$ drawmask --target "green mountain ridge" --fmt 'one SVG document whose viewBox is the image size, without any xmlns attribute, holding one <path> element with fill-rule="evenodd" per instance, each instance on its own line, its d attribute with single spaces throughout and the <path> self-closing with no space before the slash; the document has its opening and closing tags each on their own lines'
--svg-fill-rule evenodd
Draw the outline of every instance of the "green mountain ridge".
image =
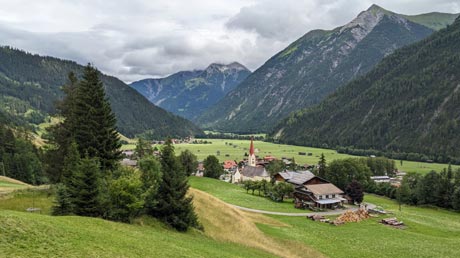
<svg viewBox="0 0 460 258">
<path fill-rule="evenodd" d="M 420 153 L 436 161 L 460 163 L 458 148 L 460 141 L 458 134 L 460 130 L 460 50 L 460 17 L 453 24 L 422 41 L 396 51 L 387 57 L 369 73 L 341 88 L 317 106 L 294 113 L 277 125 L 271 136 L 285 143 L 294 143 L 300 145 L 320 145 L 332 147 L 350 147 L 358 149 L 373 149 L 391 153 Z"/>
<path fill-rule="evenodd" d="M 55 103 L 64 95 L 59 88 L 67 82 L 67 74 L 72 70 L 80 77 L 84 67 L 74 62 L 46 56 L 33 55 L 10 47 L 0 47 L 0 110 L 11 118 L 12 116 L 16 123 L 25 123 L 38 124 L 43 121 L 44 116 L 55 114 Z M 107 96 L 117 119 L 117 126 L 119 131 L 130 138 L 147 131 L 151 137 L 162 138 L 169 136 L 181 137 L 203 133 L 200 129 L 189 121 L 174 115 L 152 104 L 141 95 L 120 80 L 112 76 L 101 74 L 101 78 L 104 84 Z"/>
<path fill-rule="evenodd" d="M 434 30 L 425 26 L 411 21 L 398 14 L 386 10 L 378 6 L 374 5 L 367 10 L 359 14 L 354 20 L 347 24 L 329 31 L 325 30 L 314 30 L 309 32 L 270 59 L 241 83 L 237 88 L 229 93 L 220 101 L 196 120 L 203 128 L 231 132 L 246 132 L 250 133 L 270 131 L 280 120 L 288 116 L 291 112 L 317 104 L 326 97 L 350 81 L 368 72 L 383 58 L 399 48 L 423 39 L 432 34 Z M 448 23 L 447 17 L 452 18 L 450 14 L 434 15 L 428 15 L 410 16 L 412 20 L 423 20 L 423 24 L 438 24 L 435 19 L 440 19 L 442 24 Z"/>
</svg>

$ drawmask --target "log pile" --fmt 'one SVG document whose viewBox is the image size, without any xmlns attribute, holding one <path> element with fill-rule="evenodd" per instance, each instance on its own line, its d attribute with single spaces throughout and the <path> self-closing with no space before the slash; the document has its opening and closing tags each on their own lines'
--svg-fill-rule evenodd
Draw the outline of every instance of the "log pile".
<svg viewBox="0 0 460 258">
<path fill-rule="evenodd" d="M 334 225 L 338 225 L 343 224 L 349 222 L 359 222 L 370 217 L 369 213 L 364 209 L 358 209 L 358 210 L 354 212 L 349 210 L 345 212 L 334 220 Z"/>
<path fill-rule="evenodd" d="M 381 222 L 382 224 L 387 225 L 398 228 L 404 228 L 404 223 L 402 221 L 398 221 L 397 218 L 393 217 L 394 218 L 390 218 L 382 219 Z"/>
</svg>

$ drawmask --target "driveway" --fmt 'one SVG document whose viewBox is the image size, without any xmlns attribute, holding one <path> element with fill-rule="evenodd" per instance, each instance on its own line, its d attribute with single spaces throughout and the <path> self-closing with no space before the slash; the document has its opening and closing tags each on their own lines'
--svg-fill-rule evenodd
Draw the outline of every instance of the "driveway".
<svg viewBox="0 0 460 258">
<path fill-rule="evenodd" d="M 347 211 L 354 211 L 358 210 L 358 207 L 354 207 L 345 209 L 335 210 L 320 212 L 297 213 L 293 213 L 277 212 L 260 210 L 243 207 L 231 204 L 227 204 L 241 210 L 257 213 L 264 214 L 276 215 L 285 216 L 296 216 L 303 217 L 311 215 L 319 215 L 328 216 L 339 215 Z M 363 203 L 366 204 L 368 209 L 372 209 L 376 207 L 376 205 L 369 203 Z"/>
</svg>

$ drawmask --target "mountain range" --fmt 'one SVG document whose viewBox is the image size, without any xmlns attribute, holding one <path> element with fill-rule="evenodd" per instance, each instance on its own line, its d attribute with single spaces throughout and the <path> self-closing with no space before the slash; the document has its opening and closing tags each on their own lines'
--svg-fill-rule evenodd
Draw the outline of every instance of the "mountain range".
<svg viewBox="0 0 460 258">
<path fill-rule="evenodd" d="M 135 89 L 153 103 L 173 113 L 191 120 L 195 119 L 198 116 L 205 110 L 217 102 L 246 78 L 251 72 L 241 64 L 235 62 L 227 65 L 214 63 L 208 66 L 205 70 L 183 71 L 173 74 L 165 78 L 155 79 L 145 79 L 131 83 L 130 86 Z"/>
<path fill-rule="evenodd" d="M 352 80 L 367 73 L 383 58 L 399 48 L 421 40 L 432 34 L 436 30 L 453 22 L 457 14 L 432 13 L 414 16 L 402 15 L 391 12 L 373 4 L 369 9 L 361 13 L 350 23 L 332 30 L 314 30 L 309 32 L 302 37 L 274 56 L 249 76 L 238 86 L 197 119 L 196 122 L 205 128 L 223 131 L 238 132 L 266 132 L 271 130 L 279 120 L 287 116 L 294 111 L 320 103 L 324 98 Z"/>
<path fill-rule="evenodd" d="M 430 159 L 441 162 L 460 163 L 460 154 L 457 149 L 460 144 L 460 72 L 460 17 L 453 24 L 422 41 L 396 51 L 382 60 L 383 61 L 366 75 L 341 88 L 317 106 L 296 112 L 277 125 L 271 136 L 282 142 L 306 145 L 333 147 L 341 146 L 360 149 L 373 149 L 391 153 L 404 153 L 408 155 L 400 158 L 409 158 L 416 153 L 424 154 L 421 159 Z"/>
<path fill-rule="evenodd" d="M 0 117 L 5 121 L 14 122 L 18 124 L 38 124 L 44 121 L 45 117 L 55 113 L 55 102 L 61 98 L 63 93 L 59 88 L 66 83 L 68 72 L 73 71 L 80 77 L 84 67 L 74 62 L 51 57 L 35 55 L 9 47 L 0 47 Z M 129 137 L 144 133 L 153 138 L 163 138 L 169 136 L 177 137 L 201 134 L 201 130 L 191 122 L 168 112 L 154 105 L 119 79 L 108 75 L 100 74 L 105 87 L 106 93 L 116 117 L 118 130 L 123 134 Z"/>
</svg>

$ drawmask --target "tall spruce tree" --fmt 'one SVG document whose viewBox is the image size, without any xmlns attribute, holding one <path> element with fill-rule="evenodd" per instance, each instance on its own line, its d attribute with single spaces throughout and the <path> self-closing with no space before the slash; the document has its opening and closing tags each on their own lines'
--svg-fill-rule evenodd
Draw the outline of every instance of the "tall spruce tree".
<svg viewBox="0 0 460 258">
<path fill-rule="evenodd" d="M 75 119 L 73 135 L 78 146 L 80 154 L 86 154 L 90 157 L 99 158 L 102 168 L 110 170 L 114 168 L 121 157 L 121 152 L 119 149 L 121 145 L 116 127 L 116 119 L 111 109 L 110 104 L 106 97 L 103 84 L 99 77 L 99 71 L 95 68 L 88 64 L 85 68 L 82 80 L 80 81 L 75 93 L 75 104 L 71 118 Z"/>
<path fill-rule="evenodd" d="M 173 227 L 179 231 L 185 231 L 190 227 L 199 227 L 196 214 L 195 214 L 192 202 L 192 197 L 187 197 L 186 195 L 189 187 L 187 177 L 184 170 L 181 166 L 179 161 L 174 152 L 174 148 L 170 139 L 168 139 L 163 147 L 160 160 L 162 171 L 162 179 L 158 191 L 158 202 L 152 211 L 152 215 L 158 218 Z"/>
<path fill-rule="evenodd" d="M 323 152 L 320 157 L 320 159 L 318 165 L 318 177 L 325 178 L 326 176 L 326 160 Z"/>
<path fill-rule="evenodd" d="M 100 199 L 99 190 L 101 174 L 100 166 L 97 160 L 94 158 L 84 157 L 79 163 L 76 170 L 72 176 L 72 184 L 69 190 L 73 206 L 73 210 L 76 215 L 94 217 L 100 215 Z"/>
<path fill-rule="evenodd" d="M 62 88 L 65 95 L 63 99 L 56 104 L 56 107 L 59 112 L 59 114 L 62 118 L 62 121 L 55 125 L 48 127 L 46 136 L 47 142 L 47 150 L 45 154 L 45 170 L 48 177 L 52 183 L 60 183 L 64 179 L 63 175 L 64 161 L 71 143 L 73 140 L 73 135 L 75 120 L 73 113 L 75 105 L 75 98 L 78 81 L 74 73 L 70 72 L 68 76 L 68 81 Z"/>
</svg>

